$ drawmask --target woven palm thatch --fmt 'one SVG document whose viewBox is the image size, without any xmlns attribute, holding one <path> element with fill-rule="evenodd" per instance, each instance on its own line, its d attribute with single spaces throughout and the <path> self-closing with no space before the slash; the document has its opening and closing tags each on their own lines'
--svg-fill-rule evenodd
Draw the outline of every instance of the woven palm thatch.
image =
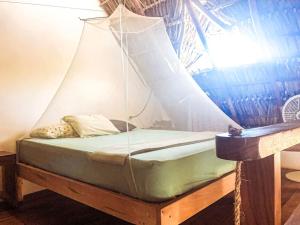
<svg viewBox="0 0 300 225">
<path fill-rule="evenodd" d="M 247 1 L 239 1 L 229 7 L 224 8 L 223 12 L 232 18 L 236 19 L 237 25 L 243 33 L 251 34 L 255 33 L 258 25 L 265 42 L 272 53 L 272 59 L 268 61 L 250 65 L 227 69 L 212 70 L 208 72 L 200 72 L 194 77 L 198 83 L 216 103 L 229 115 L 244 127 L 251 127 L 262 126 L 282 122 L 281 113 L 281 108 L 287 99 L 300 93 L 300 1 L 286 0 L 277 0 L 255 1 L 256 5 L 256 14 L 253 20 L 253 10 L 253 0 Z M 224 81 L 222 83 L 218 82 L 220 80 Z"/>
<path fill-rule="evenodd" d="M 281 122 L 281 107 L 288 98 L 296 94 L 300 94 L 300 1 L 288 0 L 266 0 L 262 1 L 254 0 L 122 0 L 126 7 L 137 14 L 149 16 L 159 16 L 164 18 L 168 34 L 175 50 L 183 63 L 198 83 L 221 109 L 244 127 L 262 126 Z M 212 68 L 208 71 L 202 69 L 202 60 L 209 51 L 205 43 L 209 36 L 227 29 L 231 25 L 236 27 L 243 33 L 258 37 L 262 43 L 271 47 L 274 57 L 272 61 L 226 69 Z M 99 0 L 102 7 L 109 15 L 114 11 L 120 0 Z"/>
<path fill-rule="evenodd" d="M 167 31 L 173 46 L 179 57 L 188 70 L 192 71 L 193 66 L 201 57 L 206 50 L 205 44 L 201 38 L 199 40 L 199 35 L 205 36 L 205 32 L 214 24 L 205 15 L 193 9 L 195 13 L 196 18 L 191 17 L 191 9 L 187 6 L 192 5 L 190 0 L 121 0 L 99 0 L 101 6 L 109 16 L 114 11 L 121 1 L 127 8 L 133 12 L 141 15 L 157 17 L 163 17 L 165 22 Z M 201 31 L 197 30 L 197 26 L 201 27 Z"/>
<path fill-rule="evenodd" d="M 123 0 L 122 3 L 131 11 L 140 15 L 152 16 L 156 16 L 163 17 L 165 21 L 168 33 L 173 45 L 175 46 L 175 49 L 179 51 L 178 44 L 182 38 L 184 30 L 184 25 L 183 27 L 184 19 L 184 10 L 183 1 L 179 0 L 157 0 L 153 1 L 149 0 Z M 120 1 L 118 0 L 100 0 L 100 4 L 107 13 L 109 15 L 116 9 Z"/>
</svg>

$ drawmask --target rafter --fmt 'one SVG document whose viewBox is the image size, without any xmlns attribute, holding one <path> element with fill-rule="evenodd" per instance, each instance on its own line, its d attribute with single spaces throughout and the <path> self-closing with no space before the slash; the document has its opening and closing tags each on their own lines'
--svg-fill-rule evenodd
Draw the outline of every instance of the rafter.
<svg viewBox="0 0 300 225">
<path fill-rule="evenodd" d="M 207 41 L 201 26 L 199 18 L 198 19 L 194 11 L 190 0 L 186 0 L 185 2 L 186 6 L 187 9 L 194 25 L 197 32 L 199 38 L 206 51 L 208 51 L 208 46 Z"/>
<path fill-rule="evenodd" d="M 219 18 L 216 16 L 203 6 L 199 0 L 191 0 L 192 3 L 194 7 L 210 20 L 213 23 L 223 30 L 227 30 L 231 28 L 231 25 L 227 24 Z"/>
</svg>

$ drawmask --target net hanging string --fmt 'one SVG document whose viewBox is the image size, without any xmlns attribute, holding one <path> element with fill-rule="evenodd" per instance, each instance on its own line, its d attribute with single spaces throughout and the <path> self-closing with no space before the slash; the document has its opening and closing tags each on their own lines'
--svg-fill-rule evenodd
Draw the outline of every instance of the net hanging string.
<svg viewBox="0 0 300 225">
<path fill-rule="evenodd" d="M 130 142 L 130 138 L 129 127 L 128 121 L 130 117 L 129 114 L 129 108 L 128 104 L 129 98 L 129 79 L 128 56 L 127 58 L 125 54 L 127 54 L 124 52 L 128 52 L 128 43 L 127 34 L 124 32 L 122 24 L 123 24 L 122 16 L 123 16 L 125 5 L 122 5 L 119 0 L 119 4 L 123 7 L 121 7 L 121 11 L 119 17 L 120 42 L 120 46 L 122 66 L 122 72 L 124 77 L 125 75 L 125 102 L 126 120 L 127 140 L 128 162 L 130 171 L 130 175 L 134 185 L 134 190 L 136 195 L 139 196 L 136 181 L 134 174 L 131 158 Z M 124 43 L 124 39 L 123 35 L 125 34 L 125 41 L 126 45 L 125 46 Z M 125 65 L 125 56 L 127 59 L 127 63 Z M 124 4 L 126 4 L 126 0 L 124 2 Z M 126 46 L 126 51 L 124 48 Z"/>
<path fill-rule="evenodd" d="M 18 4 L 25 5 L 37 6 L 46 7 L 58 8 L 74 10 L 82 10 L 87 11 L 102 12 L 102 10 L 96 9 L 83 8 L 77 7 L 62 6 L 56 5 L 46 4 L 36 3 L 28 2 L 14 1 L 4 0 L 0 0 L 0 4 L 1 3 Z"/>
<path fill-rule="evenodd" d="M 145 3 L 140 0 L 137 0 L 140 4 L 142 7 L 142 9 L 145 13 L 145 11 L 154 7 L 162 3 L 166 2 L 166 0 L 157 0 L 152 3 L 151 3 L 147 5 L 145 4 L 146 2 Z M 109 1 L 112 1 L 110 0 L 106 0 L 101 2 L 100 1 L 100 6 L 106 5 Z M 124 0 L 124 3 L 123 3 L 126 7 L 126 2 L 127 4 L 126 0 Z M 121 4 L 121 0 L 119 0 L 119 4 Z"/>
<path fill-rule="evenodd" d="M 131 120 L 140 116 L 146 109 L 149 103 L 152 96 L 153 92 L 154 91 L 150 90 L 149 95 L 144 105 L 140 111 L 134 115 L 130 115 L 129 118 L 129 120 Z"/>
<path fill-rule="evenodd" d="M 150 26 L 148 26 L 144 29 L 139 29 L 139 31 L 126 31 L 126 33 L 131 34 L 136 34 L 148 31 L 149 30 L 161 23 L 161 21 L 156 21 L 158 22 L 154 23 Z M 87 19 L 80 18 L 81 20 L 89 22 L 87 21 L 90 21 L 95 20 L 99 18 L 100 17 L 94 17 L 92 18 L 85 18 Z M 90 25 L 96 27 L 100 29 L 105 30 L 105 28 L 103 28 L 100 26 L 96 24 L 90 23 Z M 121 31 L 114 30 L 114 33 L 121 33 Z M 100 18 L 102 18 L 101 16 Z M 105 16 L 104 18 L 106 18 Z"/>
</svg>

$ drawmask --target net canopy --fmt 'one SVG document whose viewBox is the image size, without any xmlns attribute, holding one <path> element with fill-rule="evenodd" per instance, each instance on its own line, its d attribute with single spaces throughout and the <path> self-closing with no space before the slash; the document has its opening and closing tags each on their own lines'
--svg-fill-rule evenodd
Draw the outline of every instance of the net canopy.
<svg viewBox="0 0 300 225">
<path fill-rule="evenodd" d="M 131 122 L 141 128 L 154 128 L 196 131 L 226 131 L 229 124 L 239 126 L 220 110 L 207 96 L 194 81 L 180 62 L 170 43 L 162 18 L 140 16 L 129 11 L 121 4 L 109 18 L 99 18 L 89 19 L 85 21 L 80 42 L 72 63 L 59 89 L 46 110 L 36 125 L 36 127 L 52 123 L 58 120 L 63 116 L 71 114 L 101 114 L 110 119 L 118 119 Z"/>
<path fill-rule="evenodd" d="M 66 143 L 76 148 L 84 142 L 90 161 L 82 171 L 75 171 L 79 174 L 83 173 L 96 161 L 100 161 L 108 165 L 119 165 L 117 176 L 123 173 L 125 181 L 120 178 L 118 182 L 126 183 L 127 187 L 115 188 L 119 185 L 116 180 L 107 186 L 104 181 L 101 185 L 133 196 L 143 198 L 145 191 L 159 183 L 158 188 L 167 187 L 154 197 L 146 197 L 147 200 L 165 199 L 164 193 L 168 193 L 168 198 L 180 194 L 200 184 L 197 176 L 182 179 L 186 183 L 179 188 L 172 185 L 162 185 L 165 179 L 158 181 L 153 174 L 147 176 L 141 172 L 148 168 L 170 167 L 169 163 L 154 166 L 155 162 L 169 161 L 194 155 L 211 148 L 214 143 L 213 139 L 216 132 L 221 132 L 227 130 L 229 124 L 239 127 L 236 123 L 227 116 L 214 104 L 194 81 L 180 62 L 171 44 L 162 18 L 144 17 L 128 11 L 122 4 L 115 11 L 109 18 L 97 18 L 85 20 L 81 37 L 76 54 L 64 79 L 48 107 L 35 126 L 40 127 L 57 123 L 66 115 L 101 115 L 110 120 L 117 120 L 126 121 L 125 133 L 104 135 L 102 139 L 83 138 L 82 142 L 75 140 L 66 140 L 61 146 L 66 147 Z M 229 172 L 234 166 L 226 164 L 221 170 L 215 168 L 208 162 L 210 170 L 206 168 L 207 174 L 199 180 L 205 180 L 222 175 L 220 171 Z M 182 165 L 182 171 L 176 170 L 183 175 L 193 168 L 198 171 L 197 167 L 205 165 L 200 160 L 196 167 L 193 163 L 185 163 L 189 170 Z M 213 157 L 208 158 L 215 163 L 220 163 L 213 152 Z M 211 142 L 200 144 L 204 149 L 199 149 L 197 145 L 193 145 L 207 140 Z M 135 131 L 130 129 L 129 123 L 136 126 Z M 184 144 L 193 144 L 185 150 Z M 88 178 L 90 174 L 83 181 L 91 182 Z M 142 179 L 144 185 L 138 185 Z M 141 163 L 147 161 L 147 166 Z M 103 178 L 99 177 L 96 183 Z M 96 145 L 96 149 L 90 149 Z"/>
</svg>

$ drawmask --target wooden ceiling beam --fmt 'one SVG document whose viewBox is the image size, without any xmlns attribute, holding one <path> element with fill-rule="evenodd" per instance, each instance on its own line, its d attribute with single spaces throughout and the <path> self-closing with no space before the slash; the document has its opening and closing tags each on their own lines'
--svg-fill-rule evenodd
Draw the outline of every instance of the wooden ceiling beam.
<svg viewBox="0 0 300 225">
<path fill-rule="evenodd" d="M 201 26 L 200 21 L 200 20 L 195 13 L 191 4 L 191 2 L 190 0 L 186 0 L 185 2 L 186 6 L 187 9 L 194 25 L 197 32 L 199 38 L 202 44 L 206 51 L 208 51 L 208 46 L 207 41 Z"/>
<path fill-rule="evenodd" d="M 229 30 L 232 26 L 228 24 L 227 24 L 203 6 L 199 0 L 191 0 L 192 3 L 195 8 L 199 11 L 205 16 L 213 23 L 223 30 Z"/>
</svg>

